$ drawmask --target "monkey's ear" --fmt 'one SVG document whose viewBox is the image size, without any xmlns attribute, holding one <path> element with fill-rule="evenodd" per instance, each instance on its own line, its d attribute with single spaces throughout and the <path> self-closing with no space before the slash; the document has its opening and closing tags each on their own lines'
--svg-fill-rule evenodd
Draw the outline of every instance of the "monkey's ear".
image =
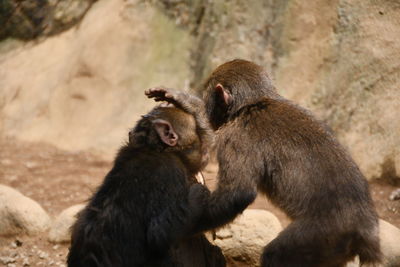
<svg viewBox="0 0 400 267">
<path fill-rule="evenodd" d="M 154 127 L 162 141 L 166 144 L 170 146 L 174 146 L 176 145 L 178 140 L 178 136 L 176 132 L 174 130 L 172 126 L 168 121 L 161 119 L 157 119 L 152 121 Z"/>
<path fill-rule="evenodd" d="M 219 83 L 215 86 L 215 90 L 218 96 L 225 104 L 227 106 L 232 102 L 232 98 L 229 92 L 224 88 L 222 84 Z"/>
</svg>

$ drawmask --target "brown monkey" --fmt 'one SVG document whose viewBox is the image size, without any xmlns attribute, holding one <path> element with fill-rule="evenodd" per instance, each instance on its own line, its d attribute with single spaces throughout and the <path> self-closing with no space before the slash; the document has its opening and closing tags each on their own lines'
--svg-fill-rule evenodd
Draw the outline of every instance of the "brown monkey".
<svg viewBox="0 0 400 267">
<path fill-rule="evenodd" d="M 219 168 L 217 189 L 211 194 L 204 213 L 198 223 L 197 230 L 205 230 L 221 226 L 231 221 L 254 200 L 258 191 L 263 192 L 272 202 L 283 210 L 293 221 L 279 236 L 266 246 L 261 260 L 263 266 L 280 267 L 343 266 L 358 254 L 362 263 L 376 263 L 380 261 L 381 255 L 378 233 L 378 218 L 369 192 L 368 183 L 346 150 L 340 145 L 326 125 L 317 119 L 308 111 L 285 99 L 277 93 L 265 71 L 262 67 L 246 60 L 233 60 L 218 67 L 205 82 L 205 98 L 207 113 L 213 128 L 217 130 L 216 145 Z M 173 98 L 176 93 L 166 90 L 165 94 Z"/>
<path fill-rule="evenodd" d="M 207 162 L 207 147 L 212 138 L 213 133 L 201 117 L 197 122 L 198 113 L 194 116 L 176 107 L 160 107 L 155 108 L 141 119 L 129 134 L 129 142 L 121 148 L 115 160 L 113 167 L 98 190 L 93 196 L 85 209 L 80 213 L 77 221 L 73 227 L 72 240 L 68 260 L 68 267 L 98 267 L 102 266 L 125 267 L 170 267 L 174 266 L 191 267 L 225 267 L 225 259 L 220 249 L 210 244 L 204 235 L 191 236 L 194 219 L 202 213 L 201 195 L 208 196 L 209 192 L 199 184 L 193 184 L 195 174 L 199 172 Z M 199 109 L 200 99 L 189 97 L 185 102 Z M 188 198 L 189 192 L 196 197 Z"/>
</svg>

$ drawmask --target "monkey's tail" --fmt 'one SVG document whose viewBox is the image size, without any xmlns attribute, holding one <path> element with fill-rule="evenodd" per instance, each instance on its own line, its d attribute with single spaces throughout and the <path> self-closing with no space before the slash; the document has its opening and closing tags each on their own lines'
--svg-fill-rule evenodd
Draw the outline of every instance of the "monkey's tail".
<svg viewBox="0 0 400 267">
<path fill-rule="evenodd" d="M 357 242 L 357 253 L 359 256 L 360 262 L 361 267 L 365 264 L 370 264 L 374 266 L 382 261 L 382 257 L 383 257 L 380 247 L 379 233 L 378 226 L 376 226 L 373 232 L 374 233 L 359 233 L 358 239 Z"/>
</svg>

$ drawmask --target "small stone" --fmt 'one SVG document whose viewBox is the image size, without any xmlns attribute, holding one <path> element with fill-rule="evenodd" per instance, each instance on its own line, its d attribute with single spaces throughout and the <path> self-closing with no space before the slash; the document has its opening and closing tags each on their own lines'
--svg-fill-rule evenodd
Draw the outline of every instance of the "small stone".
<svg viewBox="0 0 400 267">
<path fill-rule="evenodd" d="M 29 161 L 25 163 L 25 166 L 29 169 L 30 169 L 34 168 L 38 166 L 38 163 L 34 162 L 29 162 Z"/>
<path fill-rule="evenodd" d="M 22 265 L 25 266 L 30 266 L 30 263 L 28 258 L 24 258 L 22 262 Z"/>
<path fill-rule="evenodd" d="M 10 264 L 8 263 L 13 263 L 17 260 L 16 259 L 12 257 L 8 257 L 7 256 L 3 257 L 0 257 L 0 262 L 1 262 L 5 265 Z"/>
<path fill-rule="evenodd" d="M 12 164 L 12 161 L 9 159 L 2 159 L 0 162 L 2 165 L 8 166 Z"/>
<path fill-rule="evenodd" d="M 5 179 L 10 182 L 14 182 L 14 181 L 18 180 L 18 176 L 16 175 L 7 175 L 6 174 Z"/>
<path fill-rule="evenodd" d="M 15 258 L 16 259 L 20 258 L 19 257 L 19 254 L 17 252 L 13 252 L 11 255 L 11 257 Z"/>
<path fill-rule="evenodd" d="M 46 252 L 40 251 L 38 255 L 40 259 L 43 259 L 48 257 L 48 254 Z"/>
<path fill-rule="evenodd" d="M 82 204 L 78 204 L 70 207 L 61 212 L 53 222 L 50 228 L 48 240 L 51 242 L 58 243 L 70 241 L 71 235 L 70 229 L 75 222 L 77 217 L 76 217 L 79 212 L 86 206 Z"/>
<path fill-rule="evenodd" d="M 50 225 L 51 221 L 46 211 L 35 201 L 23 195 L 13 188 L 0 184 L 0 212 L 1 216 L 0 225 L 0 235 L 14 235 L 23 232 L 30 234 L 35 234 L 46 231 Z"/>
<path fill-rule="evenodd" d="M 389 199 L 393 201 L 395 200 L 399 200 L 400 198 L 400 188 L 399 188 L 395 190 L 390 194 L 390 195 Z"/>
<path fill-rule="evenodd" d="M 16 248 L 22 246 L 22 242 L 21 241 L 17 239 L 18 240 L 13 241 L 11 244 L 11 246 L 12 248 Z"/>
</svg>

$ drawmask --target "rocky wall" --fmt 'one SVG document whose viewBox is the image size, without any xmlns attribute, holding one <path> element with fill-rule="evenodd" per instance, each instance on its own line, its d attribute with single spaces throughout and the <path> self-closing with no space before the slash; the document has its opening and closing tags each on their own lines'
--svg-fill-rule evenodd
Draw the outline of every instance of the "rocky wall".
<svg viewBox="0 0 400 267">
<path fill-rule="evenodd" d="M 92 5 L 82 20 L 71 28 L 54 36 L 21 43 L 9 38 L 0 42 L 0 132 L 26 140 L 47 141 L 65 149 L 95 149 L 114 152 L 126 136 L 127 129 L 132 126 L 136 119 L 154 104 L 141 94 L 148 87 L 163 84 L 171 87 L 200 89 L 202 82 L 212 69 L 223 62 L 236 58 L 249 59 L 265 66 L 270 73 L 279 92 L 290 99 L 307 107 L 334 129 L 339 139 L 349 150 L 368 178 L 385 178 L 395 182 L 400 180 L 400 122 L 397 118 L 400 111 L 400 2 L 396 0 L 253 0 L 249 1 L 197 0 L 162 1 L 150 0 L 100 0 Z"/>
</svg>

